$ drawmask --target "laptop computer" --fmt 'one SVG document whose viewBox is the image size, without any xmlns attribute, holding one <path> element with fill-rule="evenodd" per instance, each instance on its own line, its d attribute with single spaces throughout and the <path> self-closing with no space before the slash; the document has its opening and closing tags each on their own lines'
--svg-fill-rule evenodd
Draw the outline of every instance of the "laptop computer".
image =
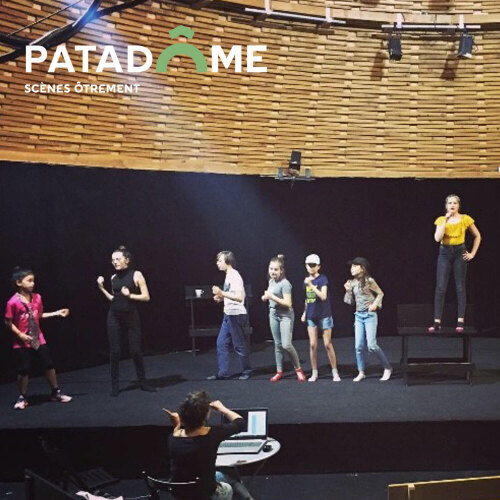
<svg viewBox="0 0 500 500">
<path fill-rule="evenodd" d="M 255 408 L 253 409 L 235 409 L 234 411 L 241 415 L 247 421 L 247 429 L 231 436 L 226 440 L 220 443 L 217 453 L 220 455 L 225 454 L 254 454 L 259 453 L 267 442 L 268 422 L 267 423 L 268 408 Z M 222 414 L 222 423 L 227 423 L 228 421 Z"/>
</svg>

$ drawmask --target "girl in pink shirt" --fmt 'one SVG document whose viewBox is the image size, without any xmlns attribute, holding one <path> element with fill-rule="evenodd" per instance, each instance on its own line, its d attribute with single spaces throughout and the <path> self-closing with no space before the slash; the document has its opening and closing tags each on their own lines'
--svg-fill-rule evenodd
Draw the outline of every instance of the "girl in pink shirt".
<svg viewBox="0 0 500 500">
<path fill-rule="evenodd" d="M 7 303 L 5 314 L 5 323 L 13 335 L 13 348 L 17 359 L 18 369 L 18 383 L 20 394 L 13 408 L 23 410 L 28 406 L 27 393 L 29 377 L 30 359 L 34 352 L 39 356 L 45 371 L 45 375 L 52 391 L 50 400 L 65 403 L 70 402 L 72 398 L 62 393 L 58 386 L 56 374 L 49 350 L 39 324 L 40 318 L 47 318 L 57 316 L 66 318 L 69 314 L 69 309 L 62 309 L 52 312 L 43 312 L 43 303 L 40 295 L 33 292 L 35 281 L 34 273 L 30 270 L 16 267 L 12 276 L 12 283 L 16 291 Z"/>
</svg>

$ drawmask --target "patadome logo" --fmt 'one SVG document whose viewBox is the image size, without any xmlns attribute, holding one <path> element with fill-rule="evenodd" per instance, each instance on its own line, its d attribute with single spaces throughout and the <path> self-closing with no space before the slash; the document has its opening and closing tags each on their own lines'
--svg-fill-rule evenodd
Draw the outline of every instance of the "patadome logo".
<svg viewBox="0 0 500 500">
<path fill-rule="evenodd" d="M 207 72 L 207 62 L 202 52 L 196 47 L 188 43 L 177 43 L 163 50 L 158 59 L 156 65 L 156 73 L 163 73 L 167 72 L 169 62 L 173 57 L 183 55 L 190 57 L 195 63 L 197 72 Z M 169 31 L 170 38 L 173 40 L 180 36 L 184 36 L 187 38 L 192 39 L 195 33 L 193 30 L 181 25 Z"/>
<path fill-rule="evenodd" d="M 153 56 L 148 47 L 137 45 L 128 45 L 126 65 L 120 60 L 113 45 L 105 45 L 96 68 L 93 72 L 100 73 L 106 70 L 113 70 L 118 73 L 138 73 L 147 71 L 153 63 Z M 195 46 L 189 43 L 178 42 L 171 45 L 163 50 L 156 62 L 155 71 L 159 73 L 167 73 L 169 63 L 174 56 L 186 56 L 192 59 L 195 64 L 196 72 L 203 73 L 208 71 L 208 63 L 203 53 Z M 243 45 L 233 45 L 227 56 L 221 45 L 211 45 L 211 72 L 215 73 L 219 72 L 219 62 L 228 70 L 234 61 L 234 72 L 243 72 Z M 65 43 L 56 48 L 49 67 L 48 72 L 53 73 L 57 70 L 65 70 L 71 74 L 76 71 Z M 267 51 L 267 45 L 246 45 L 246 73 L 258 73 L 267 72 L 267 66 L 255 66 L 262 61 L 262 55 L 257 53 Z M 26 47 L 26 72 L 31 73 L 34 65 L 46 61 L 48 55 L 46 47 L 33 45 Z M 92 72 L 89 61 L 89 54 L 97 51 L 97 46 L 76 45 L 73 50 L 82 54 L 82 63 L 79 71 L 86 73 Z M 189 28 L 181 25 L 169 31 L 170 38 L 174 40 L 181 36 L 193 39 L 195 32 Z M 135 54 L 140 54 L 146 59 L 139 66 L 135 64 Z"/>
</svg>

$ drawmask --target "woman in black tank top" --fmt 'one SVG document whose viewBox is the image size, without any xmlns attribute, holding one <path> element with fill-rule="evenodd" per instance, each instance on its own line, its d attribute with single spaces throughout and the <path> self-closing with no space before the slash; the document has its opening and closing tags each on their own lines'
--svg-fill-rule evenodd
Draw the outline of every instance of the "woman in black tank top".
<svg viewBox="0 0 500 500">
<path fill-rule="evenodd" d="M 119 393 L 119 381 L 120 339 L 121 335 L 128 333 L 130 354 L 133 359 L 139 381 L 139 385 L 142 390 L 153 392 L 156 390 L 146 383 L 141 343 L 141 329 L 140 320 L 137 309 L 137 302 L 149 302 L 150 296 L 145 279 L 141 272 L 130 268 L 131 254 L 123 245 L 112 253 L 112 264 L 117 272 L 111 278 L 112 294 L 104 288 L 104 279 L 101 275 L 97 280 L 98 287 L 110 302 L 110 307 L 107 318 L 107 329 L 110 348 L 110 357 L 111 379 L 112 387 L 111 396 L 117 397 Z"/>
</svg>

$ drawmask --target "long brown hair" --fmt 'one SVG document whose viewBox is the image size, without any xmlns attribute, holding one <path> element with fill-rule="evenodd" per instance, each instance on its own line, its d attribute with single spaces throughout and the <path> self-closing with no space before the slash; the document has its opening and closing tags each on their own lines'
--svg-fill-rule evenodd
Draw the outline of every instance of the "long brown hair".
<svg viewBox="0 0 500 500">
<path fill-rule="evenodd" d="M 360 278 L 355 277 L 360 283 L 362 289 L 365 289 L 368 285 L 369 280 L 371 276 L 368 270 L 364 265 L 358 264 L 362 271 L 362 274 Z"/>
</svg>

